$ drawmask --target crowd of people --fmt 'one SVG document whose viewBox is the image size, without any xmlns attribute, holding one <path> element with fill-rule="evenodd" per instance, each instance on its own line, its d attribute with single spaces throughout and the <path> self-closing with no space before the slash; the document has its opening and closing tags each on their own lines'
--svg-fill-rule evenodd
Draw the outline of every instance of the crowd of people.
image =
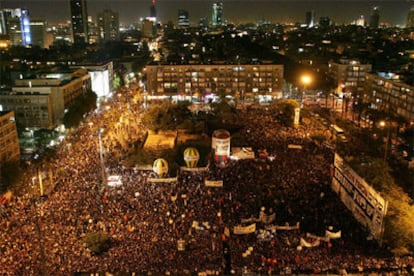
<svg viewBox="0 0 414 276">
<path fill-rule="evenodd" d="M 166 275 L 200 274 L 221 275 L 225 273 L 240 274 L 250 272 L 265 274 L 371 272 L 413 273 L 414 258 L 408 256 L 399 258 L 391 255 L 366 238 L 367 234 L 357 223 L 331 190 L 330 167 L 333 161 L 333 150 L 308 138 L 312 127 L 289 128 L 281 126 L 274 115 L 264 109 L 239 111 L 244 124 L 240 134 L 255 151 L 257 158 L 242 160 L 229 160 L 224 167 L 216 166 L 213 160 L 206 171 L 181 171 L 176 179 L 165 182 L 155 182 L 150 180 L 157 177 L 154 172 L 123 166 L 120 161 L 133 145 L 144 141 L 146 131 L 139 119 L 143 109 L 120 96 L 111 103 L 111 109 L 101 109 L 90 114 L 83 125 L 71 134 L 57 150 L 55 157 L 48 160 L 48 166 L 54 169 L 54 189 L 41 198 L 27 193 L 13 198 L 2 211 L 0 219 L 0 275 L 61 275 L 104 272 L 135 272 L 139 274 Z M 81 239 L 92 232 L 105 232 L 110 238 L 110 249 L 100 254 L 92 254 Z M 275 215 L 272 225 L 299 225 L 298 229 L 276 231 L 266 239 L 259 239 L 257 233 L 269 225 L 258 219 L 260 211 Z M 321 242 L 318 247 L 300 247 L 301 238 L 311 241 L 305 233 L 322 236 L 327 228 L 343 233 L 339 239 Z M 233 229 L 247 220 L 256 222 L 255 233 L 234 234 Z M 114 187 L 106 185 L 103 175 L 121 175 L 122 185 Z M 223 180 L 223 187 L 209 187 L 204 184 L 206 180 Z M 105 126 L 101 141 L 104 152 L 104 174 L 100 154 L 100 126 Z M 260 150 L 266 150 L 267 158 L 258 158 Z M 289 149 L 288 144 L 299 144 L 301 148 Z"/>
</svg>

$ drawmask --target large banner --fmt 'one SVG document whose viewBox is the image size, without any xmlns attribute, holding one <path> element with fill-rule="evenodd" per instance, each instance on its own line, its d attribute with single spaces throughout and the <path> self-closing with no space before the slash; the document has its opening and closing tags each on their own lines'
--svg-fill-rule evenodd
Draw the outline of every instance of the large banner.
<svg viewBox="0 0 414 276">
<path fill-rule="evenodd" d="M 388 203 L 381 196 L 344 162 L 342 158 L 337 154 L 335 154 L 334 167 L 334 173 L 332 183 L 332 189 L 338 194 L 342 201 L 353 214 L 356 219 L 363 225 L 367 227 L 375 239 L 381 240 L 384 220 L 387 210 Z"/>
<path fill-rule="evenodd" d="M 208 168 L 206 167 L 197 167 L 193 168 L 185 167 L 181 166 L 180 169 L 181 171 L 196 172 L 203 172 L 208 171 Z"/>
<path fill-rule="evenodd" d="M 177 181 L 177 177 L 174 177 L 170 178 L 148 178 L 148 182 L 155 183 L 170 183 L 175 182 Z"/>
<path fill-rule="evenodd" d="M 210 187 L 223 187 L 223 180 L 209 180 L 205 179 L 205 186 Z"/>
<path fill-rule="evenodd" d="M 241 235 L 254 233 L 256 230 L 256 223 L 254 223 L 247 226 L 238 225 L 233 228 L 233 233 L 237 235 Z"/>
</svg>

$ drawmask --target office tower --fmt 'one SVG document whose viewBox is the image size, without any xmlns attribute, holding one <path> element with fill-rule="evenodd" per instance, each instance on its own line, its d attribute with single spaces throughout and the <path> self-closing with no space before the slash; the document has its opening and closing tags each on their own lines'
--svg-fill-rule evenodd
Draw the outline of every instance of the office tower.
<svg viewBox="0 0 414 276">
<path fill-rule="evenodd" d="M 119 18 L 118 13 L 112 11 L 108 9 L 105 9 L 104 11 L 98 14 L 98 24 L 99 36 L 101 41 L 115 41 L 119 40 Z"/>
<path fill-rule="evenodd" d="M 212 7 L 212 25 L 215 26 L 222 26 L 223 24 L 223 3 L 219 1 L 218 1 L 214 3 Z"/>
<path fill-rule="evenodd" d="M 190 26 L 189 19 L 189 15 L 188 11 L 181 9 L 179 10 L 178 11 L 178 24 L 177 22 L 178 27 L 184 28 L 188 28 Z"/>
<path fill-rule="evenodd" d="M 199 27 L 202 28 L 208 28 L 208 19 L 206 18 L 200 18 L 199 23 Z"/>
<path fill-rule="evenodd" d="M 154 22 L 148 18 L 147 18 L 142 21 L 142 25 L 141 29 L 143 37 L 149 38 L 153 38 L 155 35 L 155 29 Z"/>
<path fill-rule="evenodd" d="M 306 22 L 305 22 L 307 26 L 307 27 L 311 28 L 314 27 L 315 23 L 315 12 L 313 11 L 309 11 L 307 12 L 306 13 Z"/>
<path fill-rule="evenodd" d="M 100 38 L 100 34 L 98 26 L 98 24 L 94 22 L 93 21 L 91 16 L 88 16 L 88 32 L 89 44 L 95 44 L 99 42 Z"/>
<path fill-rule="evenodd" d="M 30 21 L 29 14 L 28 10 L 24 9 L 16 8 L 18 9 L 3 9 L 1 12 L 2 15 L 0 16 L 1 22 L 0 22 L 2 34 L 8 34 L 10 38 L 11 44 L 16 46 L 20 45 L 27 46 L 31 44 Z"/>
<path fill-rule="evenodd" d="M 32 40 L 32 45 L 41 47 L 42 48 L 46 48 L 49 46 L 47 45 L 46 44 L 46 24 L 45 20 L 41 19 L 33 19 L 30 21 L 30 25 Z"/>
<path fill-rule="evenodd" d="M 0 34 L 4 35 L 7 34 L 6 16 L 6 13 L 2 10 L 0 10 Z"/>
<path fill-rule="evenodd" d="M 414 28 L 414 5 L 413 5 L 407 15 L 406 24 L 406 28 Z"/>
<path fill-rule="evenodd" d="M 150 16 L 152 19 L 153 17 L 155 21 L 157 16 L 156 10 L 156 6 L 155 8 L 156 2 L 156 0 L 152 0 L 152 3 L 150 9 Z"/>
<path fill-rule="evenodd" d="M 88 37 L 88 24 L 87 17 L 88 19 L 87 9 L 87 5 L 86 0 L 70 0 L 71 18 L 73 37 L 73 44 L 87 44 L 89 40 Z"/>
<path fill-rule="evenodd" d="M 372 28 L 378 28 L 379 26 L 379 22 L 380 18 L 379 9 L 378 7 L 374 7 L 373 10 L 373 12 L 370 17 L 369 27 Z"/>
<path fill-rule="evenodd" d="M 360 26 L 364 27 L 366 23 L 365 20 L 365 18 L 362 14 L 359 18 L 354 21 L 354 25 Z"/>
<path fill-rule="evenodd" d="M 326 28 L 330 26 L 331 22 L 329 17 L 325 16 L 321 17 L 320 16 L 319 22 L 319 26 L 323 28 Z"/>
</svg>

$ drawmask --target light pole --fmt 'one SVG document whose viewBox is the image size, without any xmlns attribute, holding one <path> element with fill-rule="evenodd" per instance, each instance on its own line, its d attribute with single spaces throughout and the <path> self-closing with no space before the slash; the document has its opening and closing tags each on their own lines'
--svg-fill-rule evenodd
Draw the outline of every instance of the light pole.
<svg viewBox="0 0 414 276">
<path fill-rule="evenodd" d="M 385 128 L 387 128 L 387 132 L 385 144 L 384 153 L 384 161 L 388 160 L 387 159 L 388 146 L 390 138 L 390 134 L 391 126 L 389 120 L 385 121 L 384 120 L 379 122 L 380 127 L 384 129 Z"/>
<path fill-rule="evenodd" d="M 311 77 L 308 75 L 302 75 L 300 80 L 303 85 L 303 90 L 301 94 L 299 107 L 295 108 L 294 120 L 293 122 L 296 127 L 299 126 L 300 117 L 300 113 L 301 109 L 303 106 L 303 96 L 305 93 L 306 87 L 311 81 Z"/>
<path fill-rule="evenodd" d="M 107 184 L 106 183 L 106 181 L 105 166 L 103 156 L 102 136 L 103 129 L 104 128 L 100 128 L 98 132 L 99 146 L 99 151 L 101 167 L 102 181 L 103 185 Z"/>
<path fill-rule="evenodd" d="M 305 94 L 307 85 L 309 85 L 311 82 L 311 77 L 308 75 L 302 75 L 301 80 L 302 85 L 303 83 L 303 90 L 301 94 L 301 102 L 300 104 L 302 108 L 303 105 L 303 98 Z"/>
</svg>

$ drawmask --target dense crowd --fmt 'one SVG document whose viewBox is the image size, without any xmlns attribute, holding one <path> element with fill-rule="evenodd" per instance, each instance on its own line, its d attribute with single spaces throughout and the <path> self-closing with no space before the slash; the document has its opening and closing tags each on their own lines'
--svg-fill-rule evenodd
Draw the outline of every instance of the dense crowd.
<svg viewBox="0 0 414 276">
<path fill-rule="evenodd" d="M 396 258 L 381 250 L 371 241 L 330 189 L 330 166 L 333 160 L 333 150 L 311 140 L 308 134 L 313 126 L 290 128 L 280 126 L 274 116 L 265 110 L 248 110 L 241 113 L 244 124 L 241 133 L 248 146 L 252 146 L 258 156 L 259 150 L 266 150 L 269 158 L 229 161 L 225 167 L 218 167 L 212 162 L 207 171 L 182 171 L 175 180 L 163 183 L 148 181 L 156 176 L 153 172 L 124 167 L 120 162 L 137 141 L 142 143 L 145 138 L 145 130 L 139 120 L 142 109 L 119 97 L 108 110 L 97 111 L 86 118 L 86 122 L 60 145 L 55 157 L 47 165 L 55 171 L 55 189 L 40 199 L 28 194 L 14 198 L 2 211 L 0 219 L 0 275 L 66 275 L 81 272 L 134 272 L 153 275 L 201 273 L 222 275 L 226 271 L 236 274 L 248 272 L 283 274 L 302 273 L 387 272 L 409 274 L 414 264 L 413 257 Z M 259 239 L 256 233 L 235 236 L 232 229 L 244 220 L 259 217 L 260 210 L 275 213 L 274 225 L 300 225 L 299 229 L 290 231 L 278 230 L 267 239 Z M 85 234 L 102 231 L 109 235 L 111 243 L 107 251 L 98 255 L 92 254 L 81 241 Z M 308 233 L 320 236 L 328 229 L 341 230 L 342 238 L 324 242 L 315 248 L 300 247 L 300 241 Z M 99 126 L 106 126 L 102 135 L 106 175 L 122 175 L 122 186 L 114 187 L 104 185 L 99 150 Z M 223 180 L 223 187 L 207 187 L 204 180 Z M 223 243 L 229 244 L 231 262 L 224 262 Z M 265 223 L 256 220 L 257 231 L 266 227 Z M 301 149 L 289 149 L 288 144 L 301 144 Z M 179 250 L 179 244 L 182 240 L 185 246 Z M 249 249 L 250 255 L 242 254 Z"/>
</svg>

